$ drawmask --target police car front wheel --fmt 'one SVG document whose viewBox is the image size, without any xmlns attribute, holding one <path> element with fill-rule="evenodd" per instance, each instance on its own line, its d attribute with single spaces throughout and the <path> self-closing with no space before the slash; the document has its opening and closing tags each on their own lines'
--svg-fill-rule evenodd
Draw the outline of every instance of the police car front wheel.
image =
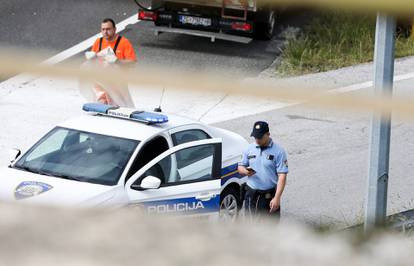
<svg viewBox="0 0 414 266">
<path fill-rule="evenodd" d="M 229 189 L 231 190 L 225 191 L 223 192 L 221 196 L 220 207 L 220 217 L 224 220 L 228 220 L 233 221 L 237 218 L 240 207 L 238 192 L 235 190 Z"/>
</svg>

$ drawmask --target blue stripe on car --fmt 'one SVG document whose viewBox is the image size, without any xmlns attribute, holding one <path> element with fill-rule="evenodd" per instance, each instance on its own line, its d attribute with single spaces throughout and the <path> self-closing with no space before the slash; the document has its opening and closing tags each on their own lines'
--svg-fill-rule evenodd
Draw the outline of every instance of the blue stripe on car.
<svg viewBox="0 0 414 266">
<path fill-rule="evenodd" d="M 231 165 L 224 168 L 222 168 L 221 179 L 221 185 L 225 184 L 229 179 L 234 178 L 242 178 L 242 176 L 238 173 L 237 169 L 238 167 L 238 163 Z"/>
<path fill-rule="evenodd" d="M 161 200 L 144 202 L 138 205 L 143 206 L 148 213 L 171 213 L 194 214 L 200 214 L 213 212 L 217 212 L 220 207 L 220 195 L 217 195 L 206 201 L 199 200 L 194 197 L 172 199 L 170 200 Z M 222 168 L 221 175 L 221 183 L 222 185 L 228 180 L 232 178 L 241 178 L 241 175 L 237 171 L 238 163 Z"/>
</svg>

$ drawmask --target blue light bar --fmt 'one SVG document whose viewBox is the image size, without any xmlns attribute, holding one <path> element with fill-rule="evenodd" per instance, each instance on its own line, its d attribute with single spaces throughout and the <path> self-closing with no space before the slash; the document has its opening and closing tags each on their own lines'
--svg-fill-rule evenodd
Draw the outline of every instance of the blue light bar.
<svg viewBox="0 0 414 266">
<path fill-rule="evenodd" d="M 165 115 L 157 113 L 145 112 L 135 112 L 131 114 L 131 118 L 137 120 L 143 120 L 148 122 L 149 123 L 164 123 L 168 122 L 168 117 Z"/>
<path fill-rule="evenodd" d="M 82 109 L 87 112 L 94 112 L 99 113 L 106 114 L 108 110 L 115 108 L 117 108 L 116 107 L 109 105 L 97 103 L 87 103 L 83 105 Z"/>
<path fill-rule="evenodd" d="M 164 123 L 168 122 L 168 116 L 158 113 L 147 112 L 143 111 L 139 111 L 131 109 L 117 107 L 115 106 L 97 103 L 87 103 L 83 105 L 82 109 L 87 112 L 92 112 L 104 115 L 126 119 L 143 123 L 150 124 L 157 124 Z M 118 112 L 117 110 L 121 110 Z"/>
</svg>

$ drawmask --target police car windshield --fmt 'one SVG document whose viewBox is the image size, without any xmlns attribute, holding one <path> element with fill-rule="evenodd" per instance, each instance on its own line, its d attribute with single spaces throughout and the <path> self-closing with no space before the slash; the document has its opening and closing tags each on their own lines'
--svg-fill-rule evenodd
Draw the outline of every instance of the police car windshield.
<svg viewBox="0 0 414 266">
<path fill-rule="evenodd" d="M 140 141 L 103 135 L 58 127 L 56 127 L 31 148 L 22 158 L 18 160 L 14 166 L 16 168 L 35 173 L 61 178 L 105 185 L 116 185 L 125 167 L 133 152 Z"/>
</svg>

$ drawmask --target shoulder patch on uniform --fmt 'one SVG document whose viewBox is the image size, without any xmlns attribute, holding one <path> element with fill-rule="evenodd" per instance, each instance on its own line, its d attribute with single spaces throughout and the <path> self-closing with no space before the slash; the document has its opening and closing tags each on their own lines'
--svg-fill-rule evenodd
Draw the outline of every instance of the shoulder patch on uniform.
<svg viewBox="0 0 414 266">
<path fill-rule="evenodd" d="M 286 167 L 288 167 L 288 160 L 286 160 L 283 162 Z"/>
</svg>

